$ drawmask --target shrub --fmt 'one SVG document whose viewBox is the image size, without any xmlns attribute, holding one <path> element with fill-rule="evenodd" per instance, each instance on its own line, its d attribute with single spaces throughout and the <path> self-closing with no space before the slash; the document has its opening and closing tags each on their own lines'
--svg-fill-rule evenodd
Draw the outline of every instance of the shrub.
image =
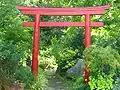
<svg viewBox="0 0 120 90">
<path fill-rule="evenodd" d="M 120 56 L 118 52 L 110 47 L 105 47 L 105 48 L 103 47 L 91 46 L 87 48 L 86 48 L 84 52 L 84 56 L 85 64 L 88 65 L 89 69 L 90 67 L 90 75 L 91 73 L 90 80 L 89 84 L 91 89 L 91 90 L 96 89 L 107 90 L 105 89 L 110 90 L 112 88 L 114 81 L 114 77 L 116 74 L 117 67 L 118 69 L 120 66 Z"/>
<path fill-rule="evenodd" d="M 57 65 L 55 57 L 50 54 L 50 49 L 46 49 L 48 50 L 41 50 L 40 53 L 41 51 L 40 55 L 41 53 L 39 60 L 39 67 L 45 70 L 50 70 L 58 68 L 57 67 Z"/>
<path fill-rule="evenodd" d="M 25 85 L 25 90 L 44 90 L 47 86 L 47 82 L 48 82 L 46 77 L 47 77 L 44 71 L 42 70 L 44 69 L 39 68 L 38 76 L 37 79 L 33 77 L 32 72 L 31 74 L 30 68 L 26 67 L 21 67 L 17 70 L 16 74 L 16 78 L 18 82 L 26 84 Z"/>
<path fill-rule="evenodd" d="M 47 81 L 46 76 L 43 70 L 39 68 L 39 72 L 37 81 L 36 78 L 35 80 L 31 72 L 30 68 L 26 67 L 23 67 L 21 63 L 20 65 L 20 60 L 22 59 L 23 55 L 23 53 L 18 51 L 20 50 L 19 49 L 16 44 L 15 46 L 12 41 L 8 41 L 10 42 L 0 42 L 1 43 L 0 46 L 0 87 L 1 85 L 4 86 L 11 86 L 15 83 L 24 83 L 25 85 L 25 89 L 32 90 L 37 90 L 41 89 L 43 90 L 47 85 Z"/>
<path fill-rule="evenodd" d="M 10 42 L 0 42 L 1 43 L 0 46 L 0 84 L 5 85 L 9 85 L 15 82 L 16 80 L 15 73 L 18 68 L 18 66 L 19 62 L 22 57 L 22 53 L 18 52 L 18 47 L 11 42 L 13 41 L 8 41 Z"/>
<path fill-rule="evenodd" d="M 29 67 L 25 67 L 21 66 L 21 68 L 20 66 L 16 72 L 15 71 L 16 77 L 17 84 L 18 83 L 24 83 L 25 85 L 25 89 L 30 89 L 31 85 L 33 84 L 34 78 Z"/>
<path fill-rule="evenodd" d="M 73 82 L 71 90 L 90 90 L 89 86 L 86 84 L 84 84 L 84 77 L 78 77 L 80 78 L 76 78 L 75 82 L 74 80 Z"/>
<path fill-rule="evenodd" d="M 120 88 L 120 78 L 117 78 L 116 83 L 115 81 L 115 85 L 114 83 L 113 86 L 112 90 L 119 90 Z"/>
</svg>

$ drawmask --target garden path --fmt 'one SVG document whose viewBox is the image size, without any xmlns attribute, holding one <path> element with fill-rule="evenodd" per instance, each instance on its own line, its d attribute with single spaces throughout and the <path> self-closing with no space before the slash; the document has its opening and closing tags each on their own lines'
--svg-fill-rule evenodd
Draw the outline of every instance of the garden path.
<svg viewBox="0 0 120 90">
<path fill-rule="evenodd" d="M 45 90 L 70 90 L 69 87 L 69 86 L 68 82 L 58 75 L 54 74 L 55 75 L 49 75 L 48 80 L 48 88 Z"/>
</svg>

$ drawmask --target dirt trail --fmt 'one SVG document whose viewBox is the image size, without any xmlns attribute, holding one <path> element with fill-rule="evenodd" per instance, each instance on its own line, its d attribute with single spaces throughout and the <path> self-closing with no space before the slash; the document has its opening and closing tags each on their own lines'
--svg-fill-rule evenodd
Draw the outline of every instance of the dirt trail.
<svg viewBox="0 0 120 90">
<path fill-rule="evenodd" d="M 69 86 L 68 82 L 60 78 L 60 76 L 56 75 L 50 75 L 48 78 L 48 88 L 45 90 L 70 90 L 69 87 Z"/>
</svg>

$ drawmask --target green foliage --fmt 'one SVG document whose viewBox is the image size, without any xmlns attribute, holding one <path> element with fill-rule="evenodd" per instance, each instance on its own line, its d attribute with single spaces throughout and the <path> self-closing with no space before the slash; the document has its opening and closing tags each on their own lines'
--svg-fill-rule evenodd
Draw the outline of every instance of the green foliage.
<svg viewBox="0 0 120 90">
<path fill-rule="evenodd" d="M 39 75 L 40 80 L 35 81 L 33 78 L 33 77 L 30 70 L 26 67 L 23 67 L 21 62 L 23 62 L 23 61 L 27 55 L 31 53 L 32 39 L 32 30 L 29 28 L 23 28 L 21 23 L 22 23 L 23 20 L 31 20 L 26 18 L 29 18 L 19 14 L 21 13 L 17 10 L 16 5 L 19 4 L 20 1 L 18 0 L 1 0 L 0 3 L 0 84 L 4 85 L 16 83 L 15 82 L 21 83 L 21 82 L 25 83 L 26 87 L 24 87 L 29 89 L 27 90 L 30 90 L 30 88 L 34 88 L 31 90 L 39 90 L 37 89 L 33 89 L 35 88 L 30 86 L 35 86 L 37 88 L 42 88 L 47 84 L 43 82 L 47 81 L 46 80 L 45 75 L 44 75 L 42 70 L 40 70 L 40 74 L 42 75 Z M 22 4 L 24 4 L 23 2 Z M 22 17 L 24 18 L 21 18 Z M 34 82 L 34 85 L 33 84 Z M 38 85 L 40 86 L 37 86 Z"/>
<path fill-rule="evenodd" d="M 104 72 L 104 67 L 108 67 L 106 66 L 107 64 L 109 68 L 110 65 L 110 70 L 113 71 L 115 71 L 116 68 L 120 66 L 120 56 L 118 52 L 110 47 L 106 47 L 104 48 L 102 47 L 92 46 L 90 47 L 86 49 L 85 48 L 84 55 L 85 64 L 90 65 L 89 68 L 90 66 L 90 72 L 93 73 L 95 74 L 93 75 L 97 75 L 97 73 L 101 72 L 101 74 L 106 72 Z"/>
<path fill-rule="evenodd" d="M 51 49 L 46 49 L 48 50 L 41 50 L 41 52 L 39 60 L 39 67 L 43 69 L 44 70 L 50 70 L 58 68 L 57 67 L 57 65 L 55 57 L 50 54 Z"/>
<path fill-rule="evenodd" d="M 98 90 L 110 90 L 112 88 L 114 79 L 113 80 L 113 75 L 104 75 L 98 74 L 96 77 L 92 76 L 91 75 L 89 83 L 91 90 L 97 89 Z"/>
<path fill-rule="evenodd" d="M 120 88 L 120 78 L 117 78 L 116 83 L 115 81 L 115 85 L 114 83 L 113 86 L 112 90 L 119 90 Z"/>
<path fill-rule="evenodd" d="M 65 73 L 67 69 L 74 65 L 75 64 L 77 60 L 76 59 L 80 57 L 81 57 L 82 51 L 82 50 L 80 51 L 78 50 L 83 49 L 83 43 L 78 43 L 79 41 L 78 37 L 79 38 L 80 38 L 82 33 L 82 30 L 79 28 L 76 30 L 73 29 L 77 29 L 72 27 L 70 28 L 68 28 L 64 35 L 59 39 L 58 40 L 55 36 L 52 40 L 52 52 L 51 50 L 52 55 L 56 58 L 56 61 L 58 65 L 58 72 L 62 72 Z"/>
<path fill-rule="evenodd" d="M 85 84 L 84 83 L 84 77 L 80 77 L 78 78 L 74 81 L 73 81 L 71 90 L 90 90 L 89 86 Z"/>
<path fill-rule="evenodd" d="M 114 77 L 116 74 L 116 69 L 119 68 L 120 68 L 120 56 L 118 52 L 110 47 L 104 47 L 106 48 L 94 46 L 89 46 L 91 47 L 86 48 L 84 52 L 84 56 L 85 64 L 88 65 L 89 69 L 90 67 L 90 73 L 91 75 L 89 84 L 91 89 L 92 90 L 96 89 L 101 90 L 110 90 L 112 87 L 114 79 Z"/>
<path fill-rule="evenodd" d="M 44 90 L 47 86 L 47 82 L 48 82 L 46 74 L 43 70 L 44 69 L 39 68 L 39 70 L 38 74 L 37 79 L 33 77 L 32 73 L 31 72 L 30 68 L 21 66 L 21 67 L 18 68 L 15 73 L 15 78 L 17 83 L 24 83 L 25 85 L 25 90 Z"/>
<path fill-rule="evenodd" d="M 0 84 L 1 84 L 5 85 L 14 83 L 16 79 L 15 74 L 15 73 L 18 68 L 19 61 L 20 61 L 23 55 L 22 53 L 18 52 L 18 47 L 17 46 L 12 43 L 14 42 L 0 42 L 1 43 L 0 46 Z"/>
<path fill-rule="evenodd" d="M 103 21 L 105 23 L 104 27 L 97 28 L 93 28 L 92 30 L 92 34 L 93 44 L 95 45 L 104 46 L 102 47 L 110 46 L 115 49 L 120 53 L 119 43 L 120 41 L 119 41 L 120 39 L 119 38 L 120 34 L 119 36 L 120 32 L 120 25 L 119 20 L 120 22 L 120 15 L 119 17 L 120 11 L 120 1 L 118 0 L 110 0 L 109 3 L 111 6 L 111 8 L 107 11 L 106 11 L 105 15 L 103 15 L 100 17 L 93 17 L 93 20 L 96 21 L 96 19 L 99 19 L 99 21 Z"/>
<path fill-rule="evenodd" d="M 1 38 L 0 40 L 7 42 L 5 41 L 13 41 L 13 43 L 17 45 L 19 47 L 19 51 L 23 51 L 22 52 L 24 51 L 24 53 L 28 53 L 31 48 L 30 49 L 32 42 L 31 42 L 32 40 L 32 35 L 29 31 L 31 30 L 27 29 L 23 30 L 24 28 L 21 26 L 22 20 L 20 17 L 22 16 L 18 10 L 17 11 L 16 5 L 20 3 L 18 0 L 12 0 L 14 1 L 8 0 L 1 0 L 0 3 L 0 13 L 1 11 L 0 16 L 0 38 Z"/>
<path fill-rule="evenodd" d="M 25 90 L 44 90 L 47 86 L 47 84 L 48 80 L 47 82 L 45 71 L 44 73 L 43 69 L 39 68 L 39 70 L 38 74 L 37 79 L 34 78 L 30 70 L 30 68 L 21 66 L 15 73 L 16 75 L 16 82 L 19 83 L 24 83 L 25 85 Z"/>
<path fill-rule="evenodd" d="M 49 27 L 43 27 L 45 28 L 41 28 L 41 38 L 40 45 L 42 50 L 46 50 L 46 49 L 51 47 L 51 41 L 53 37 L 60 38 L 63 34 L 63 29 L 61 28 L 49 28 L 51 27 L 47 28 Z M 48 22 L 49 20 L 49 18 L 45 17 L 43 19 L 47 19 Z M 45 21 L 46 20 L 44 20 L 44 21 Z"/>
<path fill-rule="evenodd" d="M 39 67 L 39 71 L 38 75 L 37 80 L 36 79 L 33 83 L 33 85 L 31 85 L 31 89 L 29 90 L 44 90 L 47 86 L 47 82 L 49 81 L 47 81 L 45 72 L 40 68 Z"/>
<path fill-rule="evenodd" d="M 25 84 L 25 88 L 28 88 L 29 89 L 33 83 L 34 79 L 34 78 L 31 72 L 30 68 L 21 66 L 16 70 L 15 74 L 16 76 L 16 82 L 19 83 L 24 83 Z"/>
</svg>

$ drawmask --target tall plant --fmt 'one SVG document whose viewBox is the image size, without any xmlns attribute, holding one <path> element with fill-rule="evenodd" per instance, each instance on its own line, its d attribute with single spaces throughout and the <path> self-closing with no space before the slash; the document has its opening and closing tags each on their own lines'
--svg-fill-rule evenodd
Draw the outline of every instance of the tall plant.
<svg viewBox="0 0 120 90">
<path fill-rule="evenodd" d="M 109 90 L 111 89 L 115 80 L 114 77 L 115 77 L 117 73 L 116 72 L 117 69 L 120 68 L 120 56 L 118 52 L 110 47 L 104 47 L 106 48 L 95 46 L 91 46 L 87 48 L 86 48 L 84 52 L 84 56 L 85 64 L 88 65 L 89 69 L 90 67 L 90 80 L 89 84 L 91 88 L 91 90 L 96 89 L 107 90 L 105 89 Z"/>
</svg>

